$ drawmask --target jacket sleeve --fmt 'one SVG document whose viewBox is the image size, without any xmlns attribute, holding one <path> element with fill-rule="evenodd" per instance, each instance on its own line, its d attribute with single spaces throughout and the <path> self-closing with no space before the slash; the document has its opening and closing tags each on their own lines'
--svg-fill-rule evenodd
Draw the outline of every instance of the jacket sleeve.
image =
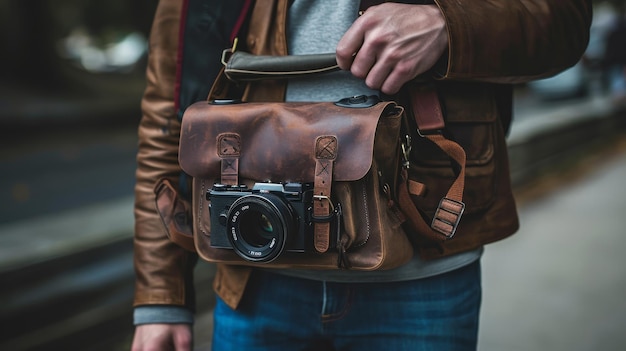
<svg viewBox="0 0 626 351">
<path fill-rule="evenodd" d="M 479 1 L 461 0 L 435 0 L 445 16 L 449 38 L 449 45 L 447 66 L 443 79 L 484 81 L 498 83 L 520 83 L 553 75 L 576 63 L 583 53 L 587 45 L 592 14 L 591 0 L 483 0 Z"/>
<path fill-rule="evenodd" d="M 150 47 L 147 72 L 146 71 L 147 84 L 142 101 L 142 117 L 138 131 L 139 141 L 137 158 L 138 166 L 136 173 L 134 258 L 136 276 L 134 305 L 175 305 L 193 308 L 192 270 L 196 260 L 196 255 L 186 251 L 170 241 L 155 207 L 154 185 L 159 179 L 166 178 L 171 179 L 176 185 L 181 171 L 178 164 L 178 149 L 180 126 L 176 113 L 174 99 L 179 32 L 183 1 L 177 0 L 161 0 L 156 11 L 149 43 Z"/>
</svg>

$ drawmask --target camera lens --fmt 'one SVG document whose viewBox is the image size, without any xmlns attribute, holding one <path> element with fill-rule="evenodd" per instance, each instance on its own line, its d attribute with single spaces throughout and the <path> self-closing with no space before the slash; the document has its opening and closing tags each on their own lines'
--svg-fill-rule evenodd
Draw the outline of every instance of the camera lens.
<svg viewBox="0 0 626 351">
<path fill-rule="evenodd" d="M 242 257 L 247 260 L 257 262 L 269 262 L 275 259 L 284 249 L 290 237 L 294 236 L 296 217 L 290 205 L 284 198 L 272 193 L 260 193 L 240 197 L 231 205 L 228 216 L 228 237 L 234 250 Z"/>
<path fill-rule="evenodd" d="M 262 247 L 268 245 L 273 238 L 274 234 L 273 225 L 264 213 L 253 211 L 247 211 L 240 220 L 239 230 L 239 234 L 245 238 L 246 238 L 246 242 L 255 247 Z"/>
</svg>

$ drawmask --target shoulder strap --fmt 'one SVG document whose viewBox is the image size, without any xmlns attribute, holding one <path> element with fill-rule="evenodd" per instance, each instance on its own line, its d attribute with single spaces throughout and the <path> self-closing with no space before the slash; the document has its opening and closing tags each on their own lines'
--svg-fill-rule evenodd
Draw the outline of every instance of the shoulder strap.
<svg viewBox="0 0 626 351">
<path fill-rule="evenodd" d="M 442 198 L 430 226 L 424 220 L 411 199 L 410 194 L 419 195 L 423 186 L 409 179 L 407 167 L 403 168 L 401 183 L 398 195 L 399 206 L 414 229 L 432 239 L 439 240 L 447 240 L 454 236 L 465 206 L 462 201 L 464 188 L 466 159 L 466 154 L 462 147 L 457 143 L 444 137 L 441 132 L 445 124 L 438 96 L 434 89 L 425 89 L 419 88 L 414 85 L 408 85 L 412 106 L 412 111 L 417 127 L 417 132 L 420 136 L 428 139 L 436 145 L 461 167 L 455 180 L 444 198 Z"/>
<path fill-rule="evenodd" d="M 236 38 L 238 37 L 248 15 L 253 1 L 251 0 L 244 0 L 241 11 L 234 25 L 229 38 L 230 39 L 230 43 L 234 45 Z"/>
</svg>

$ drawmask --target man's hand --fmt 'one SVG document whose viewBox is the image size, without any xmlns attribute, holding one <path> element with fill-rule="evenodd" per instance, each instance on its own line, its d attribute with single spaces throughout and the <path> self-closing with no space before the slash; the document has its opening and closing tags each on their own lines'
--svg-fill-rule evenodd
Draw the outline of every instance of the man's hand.
<svg viewBox="0 0 626 351">
<path fill-rule="evenodd" d="M 161 351 L 165 350 L 180 351 L 192 351 L 192 334 L 191 325 L 185 324 L 145 324 L 136 327 L 132 346 L 132 351 Z"/>
<path fill-rule="evenodd" d="M 336 51 L 338 64 L 340 68 L 351 71 L 354 76 L 364 79 L 367 86 L 390 95 L 399 91 L 403 84 L 430 69 L 447 49 L 448 39 L 445 21 L 442 13 L 436 5 L 411 5 L 395 3 L 385 3 L 370 8 L 354 22 L 339 42 Z"/>
</svg>

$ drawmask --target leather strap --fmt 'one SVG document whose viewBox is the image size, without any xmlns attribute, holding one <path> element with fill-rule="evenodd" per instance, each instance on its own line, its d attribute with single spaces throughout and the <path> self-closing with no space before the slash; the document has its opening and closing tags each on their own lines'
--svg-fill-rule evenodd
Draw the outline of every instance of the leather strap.
<svg viewBox="0 0 626 351">
<path fill-rule="evenodd" d="M 440 131 L 445 127 L 445 123 L 438 96 L 435 90 L 427 86 L 423 87 L 420 87 L 414 84 L 409 84 L 408 87 L 411 98 L 412 109 L 414 118 L 420 135 L 432 132 Z"/>
<path fill-rule="evenodd" d="M 447 139 L 440 135 L 429 135 L 425 136 L 434 143 L 460 166 L 460 170 L 455 180 L 444 198 L 442 198 L 434 216 L 431 226 L 434 230 L 444 235 L 448 240 L 454 236 L 464 210 L 465 206 L 462 201 L 464 188 L 466 159 L 466 154 L 462 147 L 457 143 Z"/>
<path fill-rule="evenodd" d="M 331 212 L 331 189 L 333 169 L 333 163 L 337 156 L 338 146 L 337 138 L 334 136 L 321 136 L 316 139 L 315 148 L 315 154 L 316 162 L 314 184 L 314 202 L 313 215 L 317 218 L 328 218 Z M 330 234 L 331 226 L 329 221 L 314 221 L 314 247 L 318 252 L 323 253 L 329 249 L 330 243 Z"/>
<path fill-rule="evenodd" d="M 252 0 L 244 0 L 244 5 L 243 3 L 242 8 L 235 24 L 231 31 L 231 34 L 229 38 L 231 43 L 232 44 L 239 35 L 244 23 L 247 17 L 252 4 Z"/>
<path fill-rule="evenodd" d="M 221 183 L 227 185 L 238 185 L 239 183 L 238 177 L 239 169 L 239 161 L 241 146 L 241 140 L 239 135 L 234 133 L 225 133 L 218 135 L 217 141 L 218 145 L 218 154 L 221 159 Z"/>
<path fill-rule="evenodd" d="M 454 236 L 465 207 L 462 201 L 464 189 L 466 158 L 465 151 L 459 144 L 444 137 L 440 132 L 445 126 L 445 122 L 436 90 L 412 85 L 408 87 L 412 103 L 412 112 L 415 120 L 419 135 L 431 141 L 460 166 L 460 170 L 445 197 L 441 201 L 436 211 L 430 227 L 425 222 L 411 199 L 409 194 L 420 196 L 424 193 L 423 184 L 409 180 L 407 169 L 402 170 L 402 183 L 407 185 L 400 187 L 399 196 L 399 201 L 403 210 L 408 211 L 407 218 L 418 231 L 434 239 L 449 239 Z"/>
</svg>

